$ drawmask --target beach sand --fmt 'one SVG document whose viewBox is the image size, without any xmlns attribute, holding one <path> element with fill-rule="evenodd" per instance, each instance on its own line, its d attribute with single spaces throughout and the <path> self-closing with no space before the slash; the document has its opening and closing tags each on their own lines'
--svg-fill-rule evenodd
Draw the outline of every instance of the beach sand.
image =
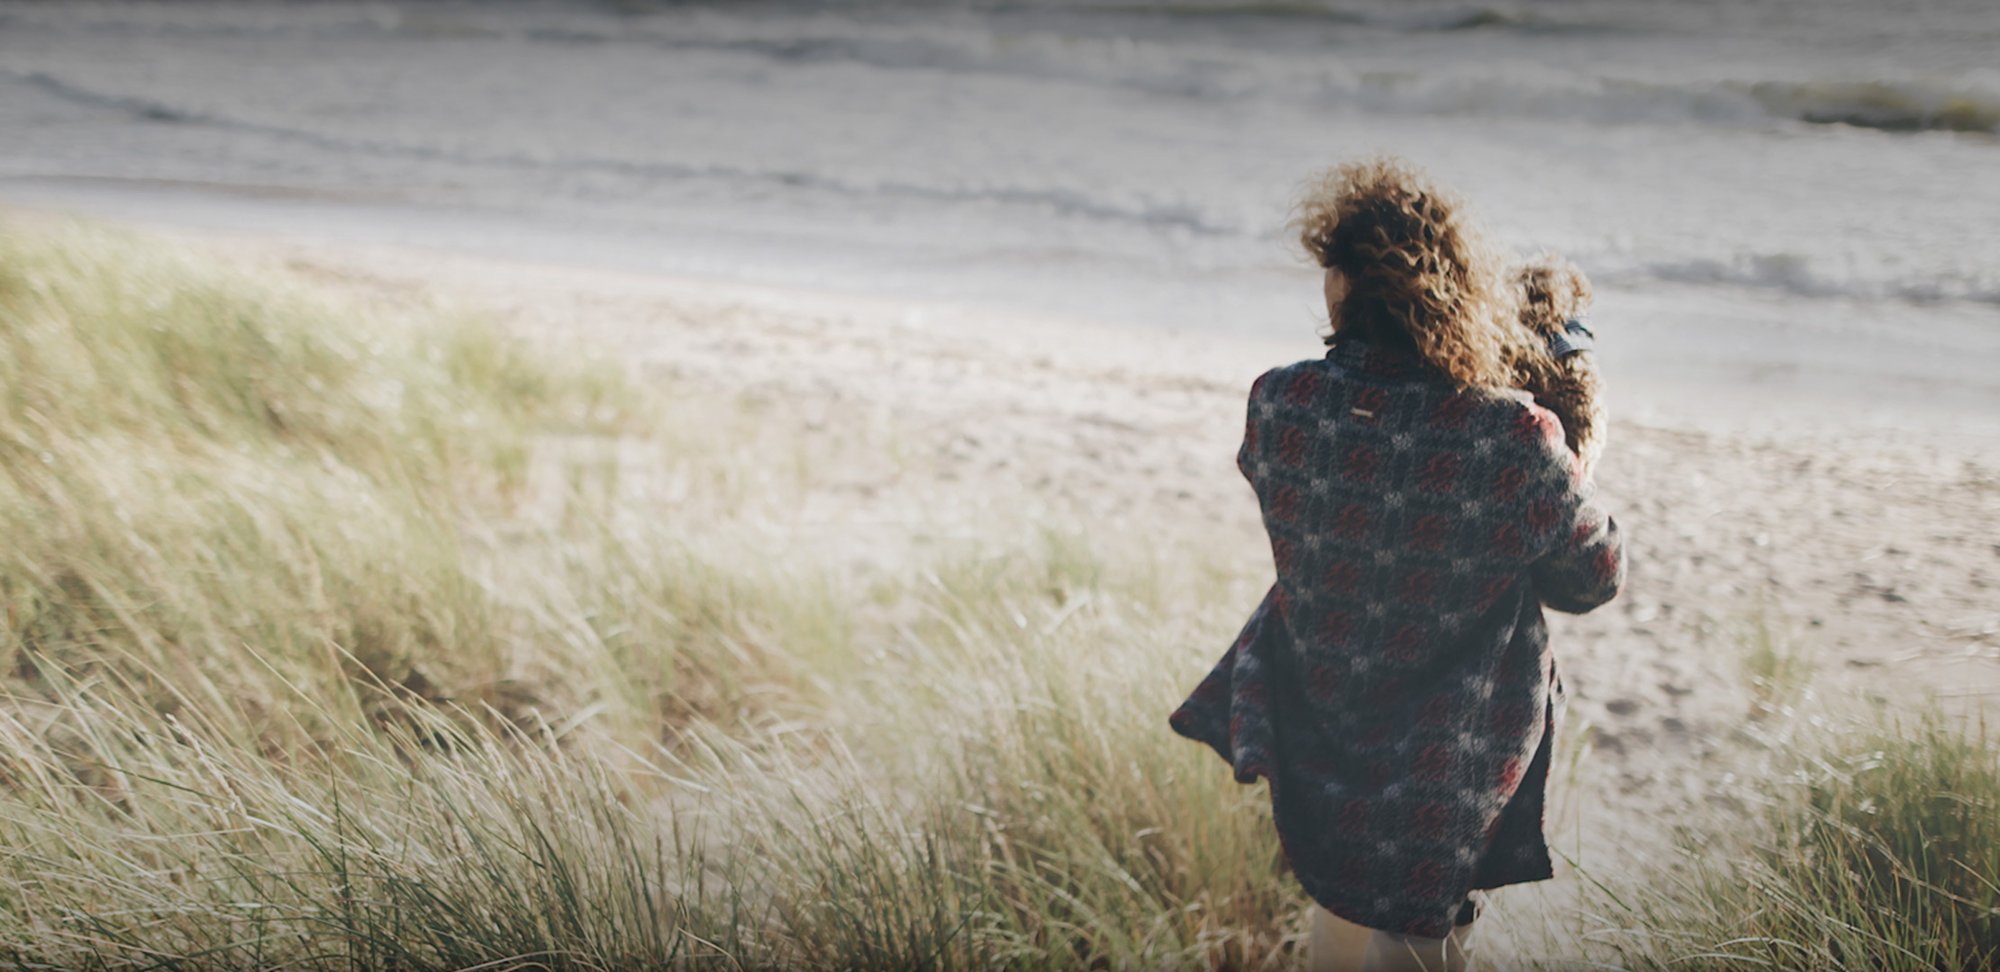
<svg viewBox="0 0 2000 972">
<path fill-rule="evenodd" d="M 950 314 L 909 304 L 388 249 L 209 239 L 224 251 L 285 266 L 373 300 L 404 301 L 422 293 L 494 314 L 534 340 L 608 352 L 680 397 L 757 402 L 812 442 L 807 498 L 795 521 L 773 527 L 773 541 L 858 558 L 897 558 L 919 539 L 977 535 L 996 509 L 1082 535 L 1195 537 L 1233 572 L 1262 578 L 1270 567 L 1254 499 L 1233 466 L 1247 384 L 1265 367 L 1318 353 L 1312 334 L 1286 345 L 1096 329 L 1079 324 Z M 1557 800 L 1611 846 L 1658 847 L 1664 824 L 1708 805 L 1735 806 L 1725 774 L 1752 772 L 1789 711 L 1859 713 L 1873 707 L 1908 708 L 1932 693 L 1967 712 L 2000 696 L 2000 465 L 1990 453 L 1940 434 L 1763 437 L 1614 420 L 1598 485 L 1628 538 L 1629 583 L 1617 600 L 1586 617 L 1554 615 L 1553 640 L 1571 697 L 1565 733 L 1587 753 L 1587 800 Z M 1190 642 L 1181 654 L 1191 686 L 1224 645 Z"/>
</svg>

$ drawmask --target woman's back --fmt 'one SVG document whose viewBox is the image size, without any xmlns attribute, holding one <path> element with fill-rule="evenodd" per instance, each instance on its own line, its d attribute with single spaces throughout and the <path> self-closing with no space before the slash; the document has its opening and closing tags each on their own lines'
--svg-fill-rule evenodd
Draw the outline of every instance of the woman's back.
<svg viewBox="0 0 2000 972">
<path fill-rule="evenodd" d="M 1269 779 L 1275 823 L 1295 877 L 1325 911 L 1365 928 L 1438 941 L 1472 918 L 1471 891 L 1544 878 L 1553 872 L 1540 821 L 1560 690 L 1541 609 L 1586 611 L 1614 595 L 1623 576 L 1617 527 L 1595 503 L 1556 418 L 1525 394 L 1504 388 L 1517 335 L 1495 256 L 1461 218 L 1459 203 L 1406 166 L 1386 160 L 1341 167 L 1321 182 L 1303 203 L 1300 243 L 1322 267 L 1331 331 L 1327 358 L 1273 369 L 1251 391 L 1239 466 L 1258 495 L 1277 580 L 1218 664 L 1169 719 L 1175 731 L 1214 747 L 1242 782 Z"/>
<path fill-rule="evenodd" d="M 1216 747 L 1242 780 L 1270 779 L 1276 824 L 1297 878 L 1317 903 L 1370 928 L 1441 939 L 1465 913 L 1468 890 L 1546 878 L 1553 872 L 1541 829 L 1542 794 L 1558 688 L 1541 606 L 1584 611 L 1614 595 L 1624 572 L 1615 525 L 1593 502 L 1554 417 L 1520 393 L 1460 386 L 1409 353 L 1345 339 L 1328 356 L 1268 371 L 1252 388 L 1239 466 L 1258 493 L 1278 579 L 1229 652 L 1170 720 L 1178 732 Z"/>
<path fill-rule="evenodd" d="M 1515 620 L 1509 608 L 1534 601 L 1527 568 L 1552 550 L 1560 532 L 1600 525 L 1576 522 L 1588 485 L 1578 482 L 1557 421 L 1520 392 L 1460 387 L 1407 353 L 1349 340 L 1338 345 L 1324 358 L 1272 370 L 1253 385 L 1239 465 L 1258 495 L 1276 566 L 1280 609 L 1316 694 L 1342 702 L 1345 716 L 1396 702 L 1409 681 L 1428 682 L 1452 665 L 1477 667 L 1494 659 L 1462 658 L 1487 640 L 1480 633 Z M 1603 584 L 1585 584 L 1590 590 L 1559 591 L 1571 602 L 1610 596 Z"/>
</svg>

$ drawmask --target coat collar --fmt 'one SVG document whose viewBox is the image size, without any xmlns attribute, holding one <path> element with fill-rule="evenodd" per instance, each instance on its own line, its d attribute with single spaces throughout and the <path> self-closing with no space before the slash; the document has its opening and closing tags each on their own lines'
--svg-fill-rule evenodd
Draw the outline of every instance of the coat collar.
<svg viewBox="0 0 2000 972">
<path fill-rule="evenodd" d="M 1345 370 L 1389 379 L 1407 379 L 1424 377 L 1435 374 L 1436 369 L 1413 350 L 1367 342 L 1357 338 L 1340 338 L 1326 352 L 1326 359 Z"/>
</svg>

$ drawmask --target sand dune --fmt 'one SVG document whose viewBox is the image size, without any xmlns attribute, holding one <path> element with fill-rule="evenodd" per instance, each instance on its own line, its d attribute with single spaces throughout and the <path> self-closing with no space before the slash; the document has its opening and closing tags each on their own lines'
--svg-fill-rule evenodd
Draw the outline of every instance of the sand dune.
<svg viewBox="0 0 2000 972">
<path fill-rule="evenodd" d="M 525 333 L 607 349 L 650 375 L 710 394 L 776 403 L 773 418 L 840 442 L 831 430 L 892 429 L 903 458 L 891 459 L 864 436 L 816 455 L 809 506 L 780 530 L 786 540 L 869 557 L 896 557 L 917 527 L 979 532 L 983 511 L 1032 509 L 1055 530 L 1161 530 L 1211 536 L 1217 561 L 1238 572 L 1269 570 L 1254 501 L 1233 467 L 1245 387 L 1264 366 L 1316 353 L 1312 336 L 1273 346 L 931 312 L 912 305 L 374 249 L 278 248 L 289 266 L 391 300 L 426 291 L 497 313 Z M 1599 485 L 1629 536 L 1630 580 L 1624 595 L 1592 616 L 1555 618 L 1555 642 L 1572 696 L 1568 730 L 1591 751 L 1590 772 L 1612 813 L 1594 822 L 1615 832 L 1654 833 L 1680 809 L 1732 798 L 1715 780 L 1758 748 L 1755 729 L 1768 711 L 1801 704 L 1900 705 L 1934 692 L 1965 705 L 2000 698 L 2000 465 L 1979 446 L 1935 435 L 1765 438 L 1615 421 Z M 1191 676 L 1208 664 L 1219 645 L 1187 644 L 1184 658 Z"/>
</svg>

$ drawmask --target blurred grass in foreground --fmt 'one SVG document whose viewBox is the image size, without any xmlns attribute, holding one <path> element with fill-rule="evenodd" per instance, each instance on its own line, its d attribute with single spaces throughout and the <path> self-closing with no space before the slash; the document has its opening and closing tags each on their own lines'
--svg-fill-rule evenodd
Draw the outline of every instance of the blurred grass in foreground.
<svg viewBox="0 0 2000 972">
<path fill-rule="evenodd" d="M 1764 826 L 1732 828 L 1718 819 L 1691 833 L 1682 866 L 1639 885 L 1600 889 L 1598 920 L 1610 928 L 1596 936 L 1605 962 L 1632 969 L 1972 970 L 2000 968 L 2000 755 L 1984 728 L 1956 725 L 1934 711 L 1874 728 L 1831 732 L 1801 745 L 1811 755 L 1792 775 L 1763 784 Z"/>
<path fill-rule="evenodd" d="M 1255 792 L 1232 785 L 1210 755 L 1164 731 L 1162 703 L 1182 688 L 1185 644 L 1220 644 L 1231 621 L 1198 596 L 1206 577 L 1112 562 L 1063 537 L 961 548 L 892 570 L 831 567 L 744 543 L 757 503 L 784 503 L 785 441 L 763 429 L 748 457 L 700 430 L 732 427 L 728 410 L 638 389 L 620 372 L 518 345 L 488 324 L 417 309 L 386 314 L 103 231 L 10 227 L 0 239 L 0 520 L 10 541 L 0 556 L 0 962 L 70 967 L 446 968 L 491 965 L 594 969 L 660 966 L 893 968 L 1277 961 L 1297 914 Z M 685 503 L 633 504 L 648 480 L 696 484 Z"/>
<path fill-rule="evenodd" d="M 1214 755 L 1165 731 L 1164 715 L 1227 637 L 1255 584 L 1220 589 L 1197 540 L 1123 549 L 1022 528 L 1031 541 L 969 542 L 890 568 L 825 563 L 757 540 L 760 509 L 795 502 L 808 452 L 767 415 L 751 430 L 732 404 L 637 387 L 621 372 L 515 343 L 488 324 L 419 308 L 384 313 L 98 231 L 0 228 L 0 608 L 0 962 L 64 967 L 536 968 L 1286 967 L 1295 962 L 1303 901 L 1282 872 L 1261 789 L 1237 787 Z M 1696 967 L 1822 967 L 1964 967 L 1992 961 L 1997 779 L 1989 748 L 1928 724 L 1773 787 L 1771 825 L 1732 869 L 1704 851 L 1688 870 L 1597 904 L 1614 932 L 1585 945 L 1639 968 L 1701 954 Z"/>
</svg>

